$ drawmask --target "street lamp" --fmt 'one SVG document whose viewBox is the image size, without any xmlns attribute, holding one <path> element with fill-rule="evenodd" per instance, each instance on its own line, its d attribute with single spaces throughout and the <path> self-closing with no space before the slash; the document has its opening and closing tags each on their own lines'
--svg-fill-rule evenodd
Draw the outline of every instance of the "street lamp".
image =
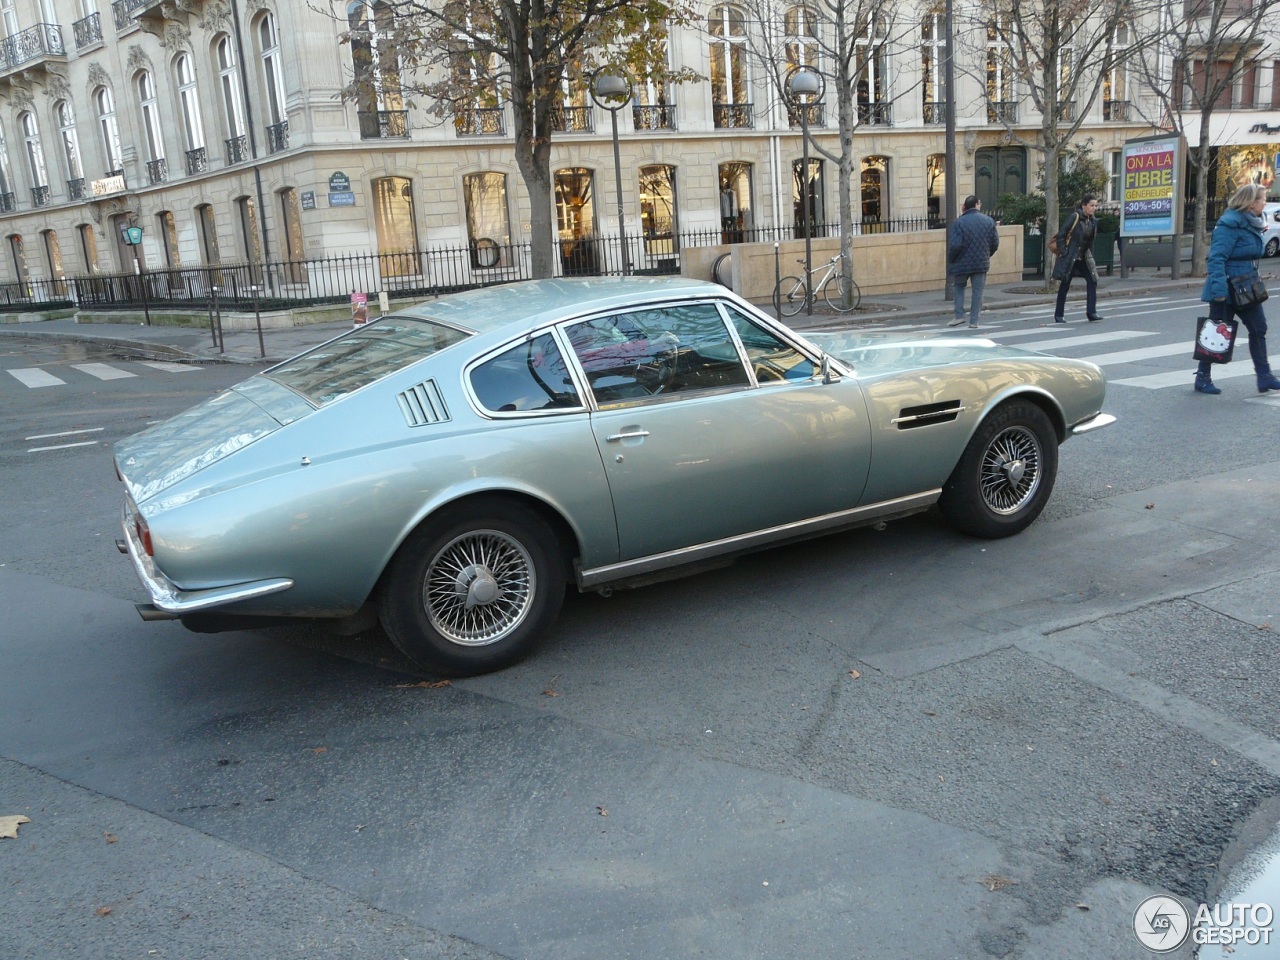
<svg viewBox="0 0 1280 960">
<path fill-rule="evenodd" d="M 601 72 L 595 75 L 590 84 L 590 94 L 596 105 L 610 112 L 612 127 L 612 138 L 615 168 L 615 184 L 619 238 L 622 252 L 622 266 L 623 276 L 630 275 L 630 263 L 625 234 L 619 139 L 617 113 L 632 101 L 632 85 L 629 79 L 620 75 Z"/>
<path fill-rule="evenodd" d="M 802 160 L 801 199 L 803 211 L 803 227 L 805 238 L 805 280 L 806 314 L 812 316 L 813 292 L 811 288 L 812 279 L 811 218 L 811 195 L 812 187 L 810 175 L 808 115 L 810 106 L 819 101 L 825 89 L 825 82 L 820 72 L 808 65 L 800 64 L 790 68 L 784 76 L 784 89 L 793 109 L 800 114 L 802 133 Z"/>
<path fill-rule="evenodd" d="M 149 306 L 145 279 L 142 275 L 141 262 L 139 255 L 139 248 L 142 242 L 143 232 L 141 227 L 122 224 L 120 229 L 124 244 L 132 248 L 135 270 L 135 276 L 139 277 L 144 309 L 144 316 L 146 325 L 150 326 Z"/>
</svg>

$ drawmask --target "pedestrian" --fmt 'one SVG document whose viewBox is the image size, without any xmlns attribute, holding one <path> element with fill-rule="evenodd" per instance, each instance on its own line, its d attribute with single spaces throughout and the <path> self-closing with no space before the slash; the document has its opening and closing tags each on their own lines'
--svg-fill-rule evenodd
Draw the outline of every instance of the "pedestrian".
<svg viewBox="0 0 1280 960">
<path fill-rule="evenodd" d="M 1079 276 L 1085 280 L 1087 287 L 1086 317 L 1090 323 L 1105 319 L 1097 313 L 1097 289 L 1098 273 L 1092 250 L 1097 228 L 1096 217 L 1097 197 L 1086 193 L 1081 202 L 1063 224 L 1055 238 L 1059 254 L 1051 277 L 1059 282 L 1054 319 L 1055 323 L 1063 323 L 1066 297 L 1073 278 Z"/>
<path fill-rule="evenodd" d="M 1266 202 L 1267 188 L 1260 184 L 1247 184 L 1238 188 L 1228 202 L 1228 208 L 1218 220 L 1213 230 L 1207 264 L 1207 276 L 1200 299 L 1209 303 L 1210 319 L 1225 321 L 1237 316 L 1249 332 L 1248 347 L 1255 371 L 1258 391 L 1280 390 L 1280 381 L 1271 373 L 1266 346 L 1267 321 L 1260 301 L 1245 306 L 1236 302 L 1229 279 L 1245 276 L 1257 277 L 1257 259 L 1262 257 L 1264 249 L 1262 235 L 1266 227 L 1261 215 Z M 1210 362 L 1201 360 L 1194 381 L 1194 391 L 1215 395 L 1222 391 L 1212 383 Z"/>
<path fill-rule="evenodd" d="M 963 214 L 952 224 L 948 244 L 948 273 L 952 278 L 954 294 L 954 318 L 948 326 L 959 326 L 965 322 L 965 288 L 968 283 L 972 287 L 968 326 L 972 329 L 977 327 L 991 257 L 998 249 L 999 237 L 994 220 L 981 212 L 981 201 L 975 195 L 968 195 L 963 202 Z"/>
</svg>

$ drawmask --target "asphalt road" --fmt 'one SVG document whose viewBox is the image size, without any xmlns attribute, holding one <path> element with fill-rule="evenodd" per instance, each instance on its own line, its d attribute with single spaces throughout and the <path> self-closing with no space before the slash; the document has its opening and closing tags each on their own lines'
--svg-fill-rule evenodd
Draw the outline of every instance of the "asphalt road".
<svg viewBox="0 0 1280 960">
<path fill-rule="evenodd" d="M 0 840 L 0 956 L 207 957 L 876 958 L 1149 956 L 1131 932 L 1134 908 L 1153 892 L 1212 902 L 1231 866 L 1271 833 L 1280 814 L 1277 557 L 1280 399 L 1256 394 L 1243 359 L 1220 373 L 1221 398 L 1191 393 L 1191 300 L 1154 299 L 1109 307 L 1106 323 L 1042 328 L 1043 311 L 1002 314 L 980 334 L 1105 363 L 1115 427 L 1065 444 L 1055 499 L 1034 527 L 1012 540 L 985 543 L 956 535 L 928 516 L 751 556 L 726 569 L 609 597 L 571 596 L 549 643 L 534 659 L 503 673 L 435 687 L 401 661 L 378 631 L 343 639 L 311 627 L 211 636 L 139 621 L 131 606 L 142 594 L 114 547 L 120 491 L 110 468 L 109 443 L 245 376 L 244 368 L 160 369 L 122 358 L 6 340 L 0 353 L 0 480 L 9 497 L 0 556 L 0 813 L 29 816 L 15 840 Z M 32 388 L 7 371 L 41 369 L 65 382 Z M 94 362 L 135 375 L 104 380 L 81 368 Z"/>
</svg>

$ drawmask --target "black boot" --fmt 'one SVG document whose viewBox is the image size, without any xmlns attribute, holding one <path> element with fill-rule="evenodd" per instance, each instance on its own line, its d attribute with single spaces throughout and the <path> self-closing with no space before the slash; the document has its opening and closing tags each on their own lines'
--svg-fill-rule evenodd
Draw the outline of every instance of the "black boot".
<svg viewBox="0 0 1280 960">
<path fill-rule="evenodd" d="M 1264 393 L 1270 390 L 1280 391 L 1280 380 L 1273 375 L 1269 367 L 1256 369 L 1257 384 L 1258 392 Z"/>
<path fill-rule="evenodd" d="M 1215 395 L 1221 394 L 1221 389 L 1214 385 L 1208 372 L 1197 371 L 1195 378 L 1194 387 L 1195 391 L 1206 394 Z"/>
</svg>

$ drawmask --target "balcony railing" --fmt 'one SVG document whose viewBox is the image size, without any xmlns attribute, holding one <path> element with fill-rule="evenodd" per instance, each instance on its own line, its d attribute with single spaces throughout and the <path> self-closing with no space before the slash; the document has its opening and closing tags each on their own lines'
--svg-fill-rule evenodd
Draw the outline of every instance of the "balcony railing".
<svg viewBox="0 0 1280 960">
<path fill-rule="evenodd" d="M 207 148 L 202 146 L 185 152 L 187 175 L 194 175 L 205 171 L 208 165 Z"/>
<path fill-rule="evenodd" d="M 1130 102 L 1125 100 L 1103 100 L 1103 119 L 1107 121 L 1113 121 L 1124 122 L 1128 120 L 1129 116 L 1129 112 Z"/>
<path fill-rule="evenodd" d="M 750 128 L 754 126 L 752 103 L 735 104 L 719 103 L 713 105 L 713 122 L 715 128 Z"/>
<path fill-rule="evenodd" d="M 489 108 L 460 108 L 455 111 L 454 123 L 457 136 L 504 136 L 503 108 L 497 107 Z"/>
<path fill-rule="evenodd" d="M 167 163 L 164 158 L 152 159 L 146 163 L 146 167 L 148 183 L 153 184 L 164 183 L 167 179 Z"/>
<path fill-rule="evenodd" d="M 102 35 L 100 14 L 96 12 L 73 23 L 73 32 L 76 44 L 78 50 L 98 42 L 102 41 Z"/>
<path fill-rule="evenodd" d="M 553 105 L 550 115 L 553 131 L 560 132 L 593 132 L 593 118 L 591 108 L 586 106 L 573 106 Z"/>
<path fill-rule="evenodd" d="M 16 211 L 16 201 L 14 192 L 4 192 L 0 194 L 0 213 L 6 213 Z"/>
<path fill-rule="evenodd" d="M 637 104 L 632 107 L 633 126 L 637 130 L 645 130 L 676 129 L 676 108 L 674 104 L 642 105 Z"/>
<path fill-rule="evenodd" d="M 923 104 L 923 119 L 926 124 L 946 124 L 946 102 L 926 101 Z"/>
<path fill-rule="evenodd" d="M 228 165 L 244 162 L 249 158 L 248 143 L 246 134 L 225 139 L 226 161 Z"/>
<path fill-rule="evenodd" d="M 266 126 L 268 153 L 276 153 L 288 149 L 289 143 L 289 125 L 287 119 Z"/>
<path fill-rule="evenodd" d="M 12 69 L 22 64 L 48 56 L 65 56 L 61 27 L 55 24 L 39 23 L 32 27 L 5 38 L 0 43 L 0 70 Z"/>
<path fill-rule="evenodd" d="M 1063 101 L 1058 103 L 1058 120 L 1065 122 L 1074 122 L 1076 103 L 1075 101 Z"/>
<path fill-rule="evenodd" d="M 375 139 L 402 138 L 408 135 L 406 110 L 382 111 L 358 111 L 361 139 Z"/>
<path fill-rule="evenodd" d="M 860 102 L 857 105 L 858 119 L 859 125 L 892 126 L 892 104 L 887 102 Z"/>
<path fill-rule="evenodd" d="M 987 115 L 989 123 L 1018 123 L 1018 103 L 1014 101 L 997 101 L 987 103 Z"/>
<path fill-rule="evenodd" d="M 49 185 L 38 185 L 31 188 L 33 205 L 37 207 L 47 206 L 51 201 L 51 193 Z"/>
<path fill-rule="evenodd" d="M 801 128 L 803 119 L 810 128 L 824 126 L 824 104 L 819 101 L 801 106 L 788 105 L 788 121 L 791 128 Z"/>
<path fill-rule="evenodd" d="M 117 31 L 123 31 L 137 25 L 132 15 L 134 11 L 148 4 L 152 0 L 114 0 L 112 7 L 114 22 Z"/>
<path fill-rule="evenodd" d="M 67 180 L 68 199 L 73 200 L 81 200 L 85 199 L 87 193 L 86 186 L 86 179 L 82 177 Z"/>
</svg>

